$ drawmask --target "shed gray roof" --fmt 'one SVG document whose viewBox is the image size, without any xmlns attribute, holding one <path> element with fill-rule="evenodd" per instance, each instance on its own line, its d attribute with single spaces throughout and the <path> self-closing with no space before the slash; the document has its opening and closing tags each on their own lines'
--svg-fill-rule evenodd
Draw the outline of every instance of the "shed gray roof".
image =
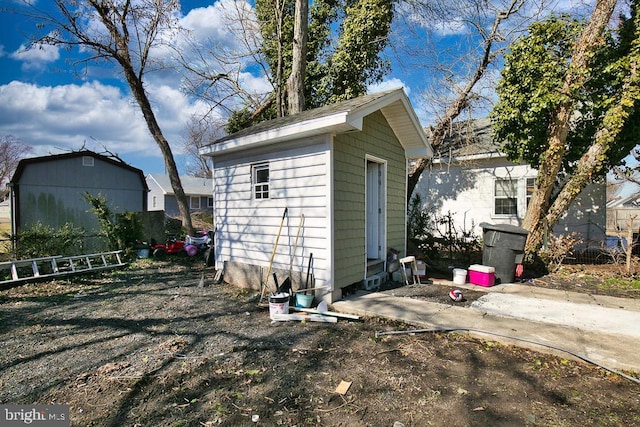
<svg viewBox="0 0 640 427">
<path fill-rule="evenodd" d="M 476 157 L 489 157 L 504 156 L 500 149 L 502 144 L 496 142 L 492 139 L 490 118 L 477 118 L 453 123 L 449 132 L 442 143 L 435 150 L 434 159 L 446 159 Z"/>
<path fill-rule="evenodd" d="M 199 178 L 189 176 L 185 176 L 180 178 L 184 191 L 186 195 L 192 195 L 211 196 L 213 192 L 213 179 Z M 165 174 L 148 174 L 146 179 L 153 179 L 161 188 L 165 194 L 174 195 L 174 192 L 170 182 L 169 176 Z"/>
<path fill-rule="evenodd" d="M 317 135 L 361 130 L 363 117 L 377 111 L 382 111 L 408 156 L 413 157 L 423 156 L 431 157 L 432 153 L 431 147 L 415 113 L 415 112 L 402 88 L 367 95 L 295 114 L 259 123 L 255 125 L 219 139 L 200 149 L 200 154 L 213 156 L 221 152 L 229 152 Z"/>
<path fill-rule="evenodd" d="M 72 152 L 27 158 L 20 160 L 11 180 L 10 183 L 18 183 L 26 167 L 32 164 L 45 163 L 72 158 L 88 156 L 133 172 L 139 176 L 143 188 L 148 191 L 148 189 L 144 175 L 142 170 L 132 166 L 119 159 L 109 156 L 102 155 L 88 150 L 81 150 Z"/>
</svg>

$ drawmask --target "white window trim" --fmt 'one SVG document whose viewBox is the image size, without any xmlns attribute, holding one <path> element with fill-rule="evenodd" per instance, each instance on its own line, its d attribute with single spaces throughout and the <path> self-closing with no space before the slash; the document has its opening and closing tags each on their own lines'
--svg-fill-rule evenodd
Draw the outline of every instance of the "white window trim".
<svg viewBox="0 0 640 427">
<path fill-rule="evenodd" d="M 262 163 L 251 164 L 251 179 L 252 199 L 260 201 L 264 200 L 268 200 L 271 198 L 270 173 L 270 166 L 268 162 L 260 162 Z M 265 169 L 268 171 L 269 177 L 266 182 L 257 182 L 257 172 Z M 263 186 L 266 185 L 266 191 L 263 189 L 259 190 L 263 197 L 256 197 L 257 191 L 257 186 Z"/>
<path fill-rule="evenodd" d="M 519 187 L 520 187 L 519 179 L 514 178 L 510 177 L 496 177 L 492 182 L 492 196 L 493 194 L 492 203 L 492 216 L 496 218 L 515 218 L 519 217 L 520 209 Z M 515 181 L 516 183 L 516 193 L 515 197 L 516 201 L 516 214 L 506 214 L 496 213 L 495 205 L 497 196 L 496 195 L 496 185 L 497 181 L 506 181 L 504 180 Z"/>
<path fill-rule="evenodd" d="M 532 175 L 528 174 L 518 178 L 508 177 L 509 176 L 501 177 L 494 177 L 492 184 L 492 212 L 491 216 L 494 218 L 517 218 L 522 219 L 526 215 L 527 205 L 527 179 L 537 179 L 537 175 Z M 495 211 L 495 202 L 496 198 L 495 191 L 495 182 L 498 180 L 513 180 L 517 181 L 517 192 L 516 196 L 517 210 L 517 214 L 497 214 Z"/>
</svg>

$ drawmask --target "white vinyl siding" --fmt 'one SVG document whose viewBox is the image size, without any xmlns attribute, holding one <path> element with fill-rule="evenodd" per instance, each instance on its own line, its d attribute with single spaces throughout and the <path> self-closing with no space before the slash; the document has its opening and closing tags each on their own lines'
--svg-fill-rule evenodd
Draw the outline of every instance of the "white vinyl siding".
<svg viewBox="0 0 640 427">
<path fill-rule="evenodd" d="M 424 208 L 435 218 L 442 218 L 450 213 L 453 221 L 452 225 L 457 230 L 473 233 L 478 236 L 482 236 L 481 222 L 522 226 L 522 219 L 526 213 L 526 204 L 529 196 L 530 186 L 537 172 L 528 165 L 515 165 L 504 159 L 477 160 L 474 164 L 465 164 L 464 169 L 457 165 L 441 164 L 434 164 L 430 170 L 424 172 L 413 195 L 419 192 L 424 202 Z M 574 231 L 580 232 L 585 238 L 596 239 L 603 234 L 605 211 L 604 185 L 600 183 L 592 183 L 580 194 L 571 206 L 568 212 L 553 229 L 554 234 L 563 234 Z M 518 181 L 518 215 L 494 215 L 494 187 L 496 178 L 514 179 Z M 442 228 L 441 232 L 446 233 L 446 229 Z"/>
<path fill-rule="evenodd" d="M 302 214 L 305 218 L 293 264 L 293 271 L 306 272 L 309 255 L 313 253 L 313 269 L 317 286 L 327 279 L 327 263 L 329 239 L 328 216 L 328 191 L 329 144 L 327 140 L 319 139 L 312 145 L 286 148 L 281 151 L 240 157 L 230 155 L 217 157 L 214 175 L 215 222 L 217 227 L 216 242 L 216 262 L 221 263 L 227 260 L 250 265 L 268 266 L 285 207 L 288 211 L 280 236 L 272 269 L 289 269 L 291 253 Z M 252 166 L 261 162 L 269 163 L 269 199 L 254 199 L 253 177 Z"/>
</svg>

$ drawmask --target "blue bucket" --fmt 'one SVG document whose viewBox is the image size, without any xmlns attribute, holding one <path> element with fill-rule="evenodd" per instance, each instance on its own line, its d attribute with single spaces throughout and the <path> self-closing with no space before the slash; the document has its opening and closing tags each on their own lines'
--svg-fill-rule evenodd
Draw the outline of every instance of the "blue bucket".
<svg viewBox="0 0 640 427">
<path fill-rule="evenodd" d="M 314 295 L 312 294 L 308 295 L 308 294 L 297 293 L 296 296 L 296 307 L 301 308 L 307 308 L 311 307 L 312 304 L 314 299 Z"/>
</svg>

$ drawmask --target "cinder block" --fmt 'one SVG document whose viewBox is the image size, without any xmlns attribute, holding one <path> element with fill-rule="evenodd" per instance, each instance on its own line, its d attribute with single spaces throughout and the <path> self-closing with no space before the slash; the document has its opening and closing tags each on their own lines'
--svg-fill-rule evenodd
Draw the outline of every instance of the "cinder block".
<svg viewBox="0 0 640 427">
<path fill-rule="evenodd" d="M 386 272 L 382 272 L 375 275 L 370 276 L 363 280 L 363 283 L 365 290 L 372 290 L 380 287 L 381 283 L 382 285 L 383 280 L 386 280 L 387 274 Z"/>
</svg>

